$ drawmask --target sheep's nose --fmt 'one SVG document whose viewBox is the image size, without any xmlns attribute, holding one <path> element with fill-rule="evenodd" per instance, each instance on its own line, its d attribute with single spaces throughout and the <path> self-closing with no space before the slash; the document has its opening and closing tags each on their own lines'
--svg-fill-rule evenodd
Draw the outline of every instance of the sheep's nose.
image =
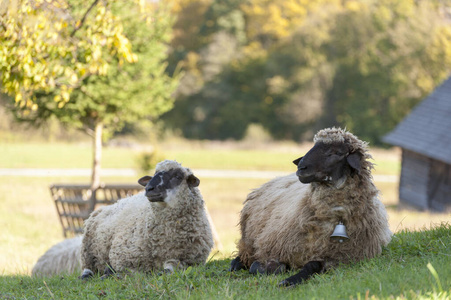
<svg viewBox="0 0 451 300">
<path fill-rule="evenodd" d="M 307 164 L 306 164 L 301 161 L 298 166 L 298 171 L 303 171 L 307 169 Z"/>
</svg>

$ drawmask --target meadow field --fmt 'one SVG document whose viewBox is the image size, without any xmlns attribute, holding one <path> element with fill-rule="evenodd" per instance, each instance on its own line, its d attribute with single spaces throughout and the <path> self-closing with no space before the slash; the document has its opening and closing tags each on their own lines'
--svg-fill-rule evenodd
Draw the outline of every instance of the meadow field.
<svg viewBox="0 0 451 300">
<path fill-rule="evenodd" d="M 63 239 L 62 232 L 54 204 L 50 198 L 49 185 L 56 183 L 89 183 L 89 177 L 75 177 L 61 176 L 57 177 L 1 176 L 0 181 L 0 225 L 2 229 L 0 236 L 0 275 L 29 274 L 34 263 L 49 247 Z M 270 144 L 251 147 L 247 144 L 226 142 L 222 143 L 214 142 L 185 143 L 170 143 L 159 145 L 159 152 L 164 158 L 177 160 L 196 171 L 196 169 L 259 171 L 295 172 L 295 166 L 290 162 L 305 153 L 312 144 L 297 145 L 293 144 Z M 215 253 L 215 258 L 231 258 L 235 249 L 235 243 L 239 236 L 237 224 L 242 203 L 249 192 L 271 178 L 257 178 L 201 177 L 200 188 L 221 240 L 224 247 L 219 253 Z M 91 145 L 87 143 L 26 143 L 11 142 L 0 145 L 0 168 L 89 168 L 91 159 Z M 399 208 L 397 198 L 398 176 L 400 168 L 400 154 L 398 149 L 372 149 L 375 165 L 374 176 L 381 179 L 375 183 L 381 191 L 381 197 L 388 210 L 391 228 L 394 233 L 404 229 L 415 230 L 427 228 L 445 221 L 451 221 L 451 216 L 446 214 L 435 214 Z M 147 146 L 135 145 L 131 147 L 104 147 L 103 168 L 136 168 L 136 158 Z M 117 176 L 101 178 L 104 183 L 135 183 L 137 178 L 121 175 L 119 170 Z"/>
</svg>

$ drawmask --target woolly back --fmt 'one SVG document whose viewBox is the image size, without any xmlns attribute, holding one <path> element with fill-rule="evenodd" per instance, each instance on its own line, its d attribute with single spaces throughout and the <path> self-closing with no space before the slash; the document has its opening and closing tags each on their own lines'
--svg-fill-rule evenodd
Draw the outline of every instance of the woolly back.
<svg viewBox="0 0 451 300">
<path fill-rule="evenodd" d="M 372 157 L 368 150 L 368 143 L 358 139 L 355 135 L 344 129 L 333 127 L 320 130 L 315 135 L 313 140 L 315 143 L 320 142 L 327 144 L 336 143 L 346 143 L 349 147 L 349 153 L 358 152 L 361 156 L 361 164 L 362 168 L 363 176 L 371 176 L 371 170 L 374 164 L 369 161 Z"/>
</svg>

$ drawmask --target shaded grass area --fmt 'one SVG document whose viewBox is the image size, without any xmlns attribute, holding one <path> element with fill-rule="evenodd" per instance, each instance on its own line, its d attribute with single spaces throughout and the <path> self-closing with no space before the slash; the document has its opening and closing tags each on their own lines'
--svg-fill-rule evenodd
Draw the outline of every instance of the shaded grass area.
<svg viewBox="0 0 451 300">
<path fill-rule="evenodd" d="M 451 237 L 451 225 L 443 224 L 435 228 L 418 232 L 403 231 L 396 234 L 392 241 L 379 257 L 350 265 L 340 266 L 335 270 L 316 276 L 305 284 L 292 288 L 278 288 L 277 283 L 291 274 L 264 276 L 253 276 L 244 270 L 230 274 L 227 270 L 231 259 L 211 260 L 204 266 L 191 267 L 184 271 L 179 271 L 172 275 L 140 274 L 123 275 L 119 278 L 110 278 L 106 280 L 95 278 L 87 282 L 79 280 L 73 275 L 63 277 L 31 278 L 27 276 L 0 276 L 0 298 L 11 299 L 47 298 L 86 299 L 111 298 L 200 299 L 369 299 L 449 299 L 451 295 Z"/>
</svg>

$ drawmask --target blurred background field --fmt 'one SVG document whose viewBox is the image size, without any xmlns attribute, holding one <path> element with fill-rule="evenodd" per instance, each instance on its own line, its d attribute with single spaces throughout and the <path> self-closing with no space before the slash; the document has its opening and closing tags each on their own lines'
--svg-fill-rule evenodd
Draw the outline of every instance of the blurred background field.
<svg viewBox="0 0 451 300">
<path fill-rule="evenodd" d="M 63 239 L 61 227 L 48 187 L 55 183 L 89 183 L 90 177 L 56 177 L 0 176 L 0 225 L 2 229 L 0 236 L 0 274 L 29 274 L 34 263 L 49 247 Z M 312 144 L 278 143 L 272 142 L 255 146 L 252 150 L 244 142 L 218 142 L 198 141 L 190 142 L 181 139 L 177 141 L 173 140 L 159 144 L 159 152 L 164 158 L 177 160 L 194 170 L 214 170 L 272 171 L 287 173 L 294 172 L 295 168 L 291 161 L 305 153 Z M 223 252 L 215 254 L 215 258 L 230 257 L 235 249 L 235 243 L 239 236 L 237 225 L 242 204 L 249 192 L 272 178 L 227 178 L 199 176 L 201 181 L 200 188 L 216 227 L 224 247 Z M 32 143 L 16 142 L 2 142 L 0 149 L 0 168 L 88 168 L 91 155 L 90 143 L 85 142 L 48 143 L 36 141 Z M 400 154 L 398 149 L 383 149 L 375 148 L 370 150 L 374 157 L 375 171 L 376 184 L 381 191 L 381 197 L 388 210 L 391 228 L 394 232 L 404 229 L 420 229 L 444 221 L 451 221 L 451 216 L 444 214 L 434 214 L 398 208 L 398 176 L 400 168 Z M 109 146 L 104 148 L 103 164 L 104 168 L 131 168 L 137 170 L 136 158 L 143 151 L 151 146 L 134 142 L 126 146 Z M 101 177 L 104 183 L 135 183 L 138 177 L 130 176 L 121 176 L 120 169 L 115 177 Z"/>
</svg>

